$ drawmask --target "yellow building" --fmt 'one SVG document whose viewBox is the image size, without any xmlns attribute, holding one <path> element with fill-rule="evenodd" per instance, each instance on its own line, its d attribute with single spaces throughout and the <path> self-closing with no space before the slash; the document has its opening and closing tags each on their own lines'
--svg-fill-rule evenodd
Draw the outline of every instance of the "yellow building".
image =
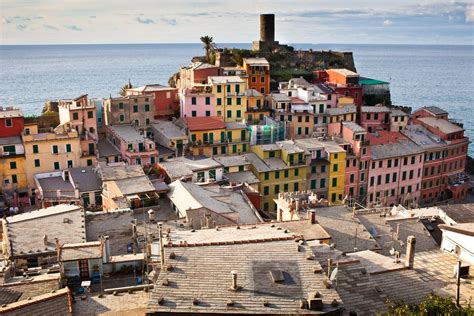
<svg viewBox="0 0 474 316">
<path fill-rule="evenodd" d="M 344 121 L 349 122 L 356 122 L 357 114 L 357 110 L 356 106 L 351 104 L 352 105 L 343 105 L 342 107 L 332 108 L 327 109 L 326 111 L 329 117 L 328 123 L 335 123 Z"/>
<path fill-rule="evenodd" d="M 25 161 L 24 148 L 20 136 L 13 136 L 11 137 L 4 137 L 0 138 L 0 176 L 2 192 L 5 193 L 13 193 L 14 191 L 21 192 L 27 188 Z"/>
<path fill-rule="evenodd" d="M 81 159 L 82 155 L 81 153 L 80 138 L 76 130 L 69 128 L 68 125 L 61 125 L 55 128 L 53 132 L 40 132 L 36 124 L 26 125 L 22 134 L 23 144 L 25 149 L 26 169 L 28 189 L 33 193 L 35 186 L 34 175 L 38 173 L 43 173 L 70 168 L 84 166 L 93 164 L 93 159 L 88 160 Z"/>
<path fill-rule="evenodd" d="M 345 174 L 346 160 L 346 151 L 342 148 L 336 143 L 332 141 L 326 141 L 322 142 L 323 145 L 330 163 L 329 168 L 328 200 L 330 204 L 340 204 L 344 197 Z"/>
<path fill-rule="evenodd" d="M 245 92 L 247 99 L 247 106 L 245 116 L 245 118 L 249 124 L 262 124 L 265 116 L 269 116 L 270 112 L 268 108 L 264 106 L 264 95 L 256 90 L 254 89 L 249 89 Z"/>
<path fill-rule="evenodd" d="M 230 123 L 226 123 L 226 140 L 228 144 L 228 148 L 227 153 L 230 155 L 234 155 L 238 154 L 245 153 L 249 150 L 250 145 L 249 141 L 250 139 L 250 134 L 247 129 L 247 126 L 243 123 L 235 122 Z"/>
<path fill-rule="evenodd" d="M 215 96 L 216 100 L 216 114 L 224 119 L 225 122 L 239 122 L 245 119 L 244 115 L 247 107 L 247 98 L 245 92 L 247 89 L 247 84 L 240 76 L 213 76 L 209 78 L 209 82 L 212 86 L 212 92 Z"/>
<path fill-rule="evenodd" d="M 262 196 L 261 209 L 265 212 L 269 212 L 272 216 L 276 216 L 276 205 L 274 201 L 280 192 L 292 192 L 306 189 L 306 174 L 307 170 L 304 151 L 298 147 L 291 141 L 285 141 L 274 144 L 251 146 L 252 153 L 246 154 L 247 159 L 252 163 L 252 170 L 260 182 L 259 187 L 259 191 Z"/>
</svg>

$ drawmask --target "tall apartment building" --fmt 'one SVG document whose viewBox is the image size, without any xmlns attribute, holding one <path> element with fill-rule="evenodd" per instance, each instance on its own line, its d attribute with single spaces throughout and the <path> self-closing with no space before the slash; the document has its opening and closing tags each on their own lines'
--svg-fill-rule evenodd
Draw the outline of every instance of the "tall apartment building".
<svg viewBox="0 0 474 316">
<path fill-rule="evenodd" d="M 209 78 L 209 82 L 212 86 L 212 92 L 215 96 L 216 100 L 216 115 L 221 116 L 224 120 L 224 122 L 238 122 L 243 120 L 246 109 L 247 101 L 245 92 L 247 89 L 247 84 L 241 77 L 235 76 L 214 76 Z"/>
</svg>

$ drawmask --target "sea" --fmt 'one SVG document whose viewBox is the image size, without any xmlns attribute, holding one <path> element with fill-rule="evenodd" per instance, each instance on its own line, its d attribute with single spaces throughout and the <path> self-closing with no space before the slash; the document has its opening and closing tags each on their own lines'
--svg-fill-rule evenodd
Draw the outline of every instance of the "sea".
<svg viewBox="0 0 474 316">
<path fill-rule="evenodd" d="M 41 113 L 44 101 L 62 98 L 73 98 L 86 93 L 92 98 L 102 98 L 118 95 L 120 88 L 130 80 L 133 86 L 155 83 L 167 84 L 168 78 L 182 66 L 188 64 L 193 56 L 203 55 L 202 44 L 109 44 L 103 45 L 0 45 L 0 106 L 14 105 L 22 109 L 27 116 Z M 352 51 L 357 71 L 363 76 L 377 79 L 389 82 L 393 104 L 409 106 L 414 109 L 424 106 L 438 106 L 449 111 L 451 118 L 461 120 L 464 124 L 468 136 L 474 140 L 474 46 L 413 45 L 311 44 L 291 44 L 297 49 Z M 219 44 L 218 47 L 228 47 L 249 48 L 250 44 Z M 474 146 L 470 146 L 470 156 L 474 155 Z"/>
</svg>

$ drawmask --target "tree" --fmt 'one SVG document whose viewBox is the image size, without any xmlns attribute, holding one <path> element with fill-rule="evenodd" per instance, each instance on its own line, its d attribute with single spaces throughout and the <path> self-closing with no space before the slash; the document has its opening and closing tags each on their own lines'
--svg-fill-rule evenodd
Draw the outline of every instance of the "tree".
<svg viewBox="0 0 474 316">
<path fill-rule="evenodd" d="M 213 37 L 207 35 L 205 36 L 200 37 L 201 42 L 203 43 L 203 47 L 206 53 L 206 59 L 209 64 L 211 60 L 211 54 L 214 53 L 215 49 L 216 49 L 216 45 L 213 41 Z"/>
<path fill-rule="evenodd" d="M 421 303 L 417 304 L 407 304 L 403 302 L 390 302 L 388 305 L 388 311 L 387 315 L 395 316 L 414 315 L 457 315 L 461 316 L 468 315 L 472 315 L 474 311 L 469 303 L 466 307 L 457 308 L 453 301 L 451 297 L 444 297 L 433 294 L 429 294 Z"/>
<path fill-rule="evenodd" d="M 122 96 L 126 96 L 126 90 L 129 89 L 133 88 L 132 84 L 131 83 L 129 78 L 128 84 L 126 84 L 121 88 L 120 95 Z"/>
</svg>

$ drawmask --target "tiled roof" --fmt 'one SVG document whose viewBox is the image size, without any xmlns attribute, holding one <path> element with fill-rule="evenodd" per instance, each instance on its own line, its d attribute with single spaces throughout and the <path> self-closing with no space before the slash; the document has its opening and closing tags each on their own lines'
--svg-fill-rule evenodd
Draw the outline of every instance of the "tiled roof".
<svg viewBox="0 0 474 316">
<path fill-rule="evenodd" d="M 429 107 L 424 107 L 422 108 L 430 112 L 435 115 L 447 115 L 448 113 L 448 112 L 436 106 L 427 106 Z"/>
<path fill-rule="evenodd" d="M 357 124 L 353 122 L 342 122 L 342 125 L 348 128 L 354 132 L 365 132 L 366 130 L 364 128 Z"/>
<path fill-rule="evenodd" d="M 422 117 L 417 119 L 427 125 L 439 130 L 440 131 L 445 134 L 448 134 L 460 132 L 464 131 L 464 129 L 458 125 L 454 124 L 447 120 L 434 117 Z"/>
<path fill-rule="evenodd" d="M 73 244 L 65 244 L 61 246 L 59 260 L 62 261 L 71 261 L 87 259 L 93 259 L 102 258 L 102 245 L 100 241 L 94 241 L 92 242 L 88 242 Z"/>
<path fill-rule="evenodd" d="M 340 115 L 345 114 L 356 113 L 357 111 L 357 109 L 355 105 L 345 105 L 342 107 L 333 108 L 329 108 L 325 111 L 329 114 L 327 115 Z"/>
<path fill-rule="evenodd" d="M 221 164 L 225 167 L 242 166 L 251 164 L 246 158 L 244 155 L 237 155 L 233 156 L 217 156 L 213 158 L 213 159 Z"/>
<path fill-rule="evenodd" d="M 89 167 L 76 168 L 72 168 L 68 169 L 73 182 L 75 183 L 80 192 L 101 191 L 102 187 L 102 182 L 99 176 L 94 167 L 89 166 Z"/>
<path fill-rule="evenodd" d="M 9 304 L 15 302 L 22 296 L 22 292 L 16 291 L 14 289 L 4 288 L 0 287 L 0 305 Z"/>
<path fill-rule="evenodd" d="M 226 128 L 226 125 L 221 117 L 217 116 L 211 116 L 209 117 L 186 117 L 184 120 L 186 121 L 187 127 L 189 131 L 212 130 L 218 129 L 222 129 Z"/>
<path fill-rule="evenodd" d="M 257 178 L 255 176 L 251 171 L 244 171 L 240 172 L 227 173 L 224 175 L 228 180 L 229 182 L 239 184 L 241 183 L 254 184 L 260 183 L 260 180 Z"/>
<path fill-rule="evenodd" d="M 400 157 L 419 154 L 423 152 L 422 148 L 411 141 L 400 140 L 399 142 L 395 143 L 384 144 L 371 146 L 371 153 L 372 159 L 376 160 L 389 158 L 396 157 Z"/>
<path fill-rule="evenodd" d="M 256 66 L 269 66 L 269 62 L 264 58 L 259 57 L 261 58 L 255 57 L 257 58 L 243 58 L 243 60 L 247 65 Z"/>
<path fill-rule="evenodd" d="M 127 143 L 135 143 L 144 142 L 145 140 L 145 136 L 139 133 L 133 126 L 129 125 L 110 125 L 106 127 L 116 136 L 122 139 Z"/>
<path fill-rule="evenodd" d="M 29 300 L 22 300 L 0 307 L 0 314 L 13 315 L 26 315 L 30 314 L 41 315 L 70 315 L 72 312 L 72 308 L 69 301 L 72 300 L 71 294 L 68 287 L 62 289 L 56 290 L 50 293 L 44 294 L 30 298 Z"/>
<path fill-rule="evenodd" d="M 362 106 L 361 108 L 361 112 L 364 113 L 387 113 L 391 112 L 391 111 L 388 107 L 384 106 Z"/>
<path fill-rule="evenodd" d="M 323 273 L 314 273 L 313 270 L 322 271 L 319 262 L 305 258 L 309 253 L 305 246 L 296 244 L 293 239 L 280 241 L 250 243 L 216 246 L 186 247 L 165 247 L 166 263 L 172 265 L 171 271 L 161 271 L 149 301 L 147 312 L 213 313 L 224 314 L 230 313 L 247 314 L 319 314 L 323 312 L 335 312 L 343 307 L 340 298 L 335 289 L 327 289 L 323 283 L 326 278 Z M 320 292 L 324 306 L 321 312 L 300 308 L 301 300 L 306 300 L 309 293 Z M 229 290 L 232 283 L 231 270 L 237 274 L 237 290 Z M 280 275 L 281 280 L 275 280 L 271 275 Z M 175 259 L 168 259 L 171 252 L 175 253 Z M 331 305 L 332 301 L 337 299 L 338 305 Z M 216 235 L 222 232 L 212 230 Z"/>
<path fill-rule="evenodd" d="M 178 138 L 184 138 L 186 137 L 186 133 L 178 126 L 177 126 L 174 122 L 161 120 L 151 124 L 152 129 L 161 133 L 167 138 L 171 140 Z"/>
<path fill-rule="evenodd" d="M 455 222 L 459 224 L 460 223 L 474 223 L 474 203 L 466 203 L 464 204 L 456 204 L 440 205 L 436 206 L 443 211 L 450 218 Z"/>
<path fill-rule="evenodd" d="M 430 132 L 424 127 L 421 125 L 413 124 L 415 125 L 411 125 L 405 126 L 407 127 L 400 132 L 418 145 L 424 148 L 434 148 L 446 146 L 446 142 L 442 140 L 436 135 Z"/>
<path fill-rule="evenodd" d="M 39 255 L 43 253 L 53 252 L 56 248 L 55 237 L 62 243 L 80 243 L 85 241 L 84 212 L 80 206 L 62 204 L 47 208 L 8 217 L 5 219 L 7 226 L 7 232 L 9 240 L 13 249 L 13 256 Z M 47 238 L 45 247 L 44 235 Z"/>
<path fill-rule="evenodd" d="M 22 144 L 22 141 L 20 136 L 10 136 L 8 137 L 0 137 L 0 145 L 7 145 Z"/>
<path fill-rule="evenodd" d="M 15 107 L 11 107 L 11 106 L 9 107 L 0 107 L 0 118 L 6 118 L 23 117 L 23 112 L 19 109 Z"/>
</svg>

